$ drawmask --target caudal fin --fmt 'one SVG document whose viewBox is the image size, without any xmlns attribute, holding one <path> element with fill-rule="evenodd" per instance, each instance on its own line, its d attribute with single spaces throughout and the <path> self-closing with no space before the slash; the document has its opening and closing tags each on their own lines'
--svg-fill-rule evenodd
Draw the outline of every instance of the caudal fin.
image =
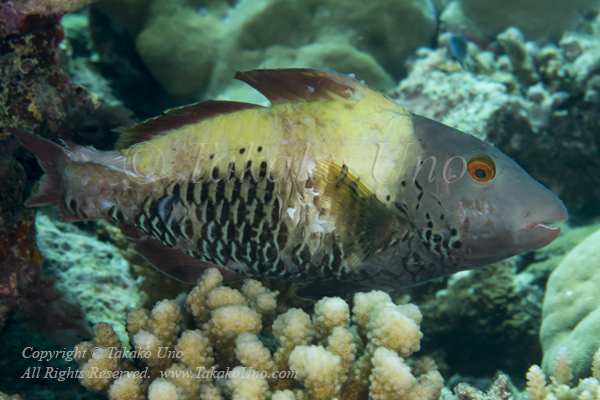
<svg viewBox="0 0 600 400">
<path fill-rule="evenodd" d="M 59 145 L 46 139 L 18 128 L 7 128 L 10 133 L 17 137 L 22 145 L 36 155 L 39 163 L 45 173 L 41 180 L 38 193 L 27 200 L 25 205 L 30 207 L 34 206 L 49 205 L 57 207 L 61 210 L 61 215 L 64 207 L 61 203 L 63 195 L 63 190 L 61 186 L 61 181 L 64 170 L 70 159 L 67 150 Z M 66 216 L 63 215 L 63 221 Z"/>
</svg>

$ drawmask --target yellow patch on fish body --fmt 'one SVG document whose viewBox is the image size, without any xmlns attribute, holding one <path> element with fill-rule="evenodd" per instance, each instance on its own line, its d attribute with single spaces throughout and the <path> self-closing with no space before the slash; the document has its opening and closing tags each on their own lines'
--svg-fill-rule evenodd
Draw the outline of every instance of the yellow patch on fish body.
<svg viewBox="0 0 600 400">
<path fill-rule="evenodd" d="M 271 107 L 245 110 L 219 116 L 171 131 L 154 139 L 139 144 L 127 152 L 136 171 L 150 175 L 191 177 L 193 173 L 209 172 L 215 165 L 222 169 L 232 162 L 236 165 L 235 177 L 239 178 L 243 170 L 238 167 L 249 160 L 256 169 L 265 160 L 277 176 L 295 174 L 296 178 L 305 179 L 318 160 L 328 160 L 342 165 L 351 163 L 353 174 L 376 193 L 389 194 L 389 183 L 397 175 L 399 155 L 404 151 L 406 143 L 415 143 L 410 115 L 394 101 L 348 78 L 353 85 L 354 92 L 347 98 L 339 97 L 318 101 L 275 104 Z M 377 172 L 373 170 L 375 159 L 379 163 Z M 396 150 L 391 153 L 388 148 Z"/>
</svg>

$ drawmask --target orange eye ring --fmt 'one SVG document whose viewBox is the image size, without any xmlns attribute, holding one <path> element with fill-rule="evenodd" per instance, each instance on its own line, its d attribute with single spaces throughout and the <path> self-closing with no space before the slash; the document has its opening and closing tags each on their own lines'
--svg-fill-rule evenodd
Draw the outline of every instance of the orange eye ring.
<svg viewBox="0 0 600 400">
<path fill-rule="evenodd" d="M 467 168 L 470 176 L 476 181 L 481 183 L 485 183 L 491 181 L 495 177 L 496 173 L 496 167 L 494 162 L 492 158 L 486 155 L 479 155 L 471 158 L 468 163 Z"/>
</svg>

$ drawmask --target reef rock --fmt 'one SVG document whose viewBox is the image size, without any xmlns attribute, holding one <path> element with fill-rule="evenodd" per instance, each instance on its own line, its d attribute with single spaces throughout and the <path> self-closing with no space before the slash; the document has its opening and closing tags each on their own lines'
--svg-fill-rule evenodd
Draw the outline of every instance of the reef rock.
<svg viewBox="0 0 600 400">
<path fill-rule="evenodd" d="M 598 230 L 572 250 L 550 276 L 543 305 L 543 320 L 540 333 L 540 339 L 543 347 L 544 355 L 542 366 L 548 376 L 552 368 L 551 363 L 561 347 L 566 346 L 571 354 L 573 373 L 575 380 L 589 376 L 592 362 L 593 355 L 600 346 L 600 296 L 598 292 L 600 285 L 600 230 Z"/>
</svg>

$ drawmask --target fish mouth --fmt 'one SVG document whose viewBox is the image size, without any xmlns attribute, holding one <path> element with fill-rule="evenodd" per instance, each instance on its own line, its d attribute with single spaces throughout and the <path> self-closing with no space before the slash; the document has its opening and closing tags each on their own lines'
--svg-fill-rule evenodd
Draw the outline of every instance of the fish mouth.
<svg viewBox="0 0 600 400">
<path fill-rule="evenodd" d="M 562 232 L 560 227 L 548 225 L 549 224 L 559 222 L 563 222 L 567 220 L 568 214 L 565 208 L 561 207 L 555 214 L 542 220 L 530 223 L 521 229 L 525 232 L 525 240 L 530 250 L 539 249 L 549 244 Z"/>
</svg>

